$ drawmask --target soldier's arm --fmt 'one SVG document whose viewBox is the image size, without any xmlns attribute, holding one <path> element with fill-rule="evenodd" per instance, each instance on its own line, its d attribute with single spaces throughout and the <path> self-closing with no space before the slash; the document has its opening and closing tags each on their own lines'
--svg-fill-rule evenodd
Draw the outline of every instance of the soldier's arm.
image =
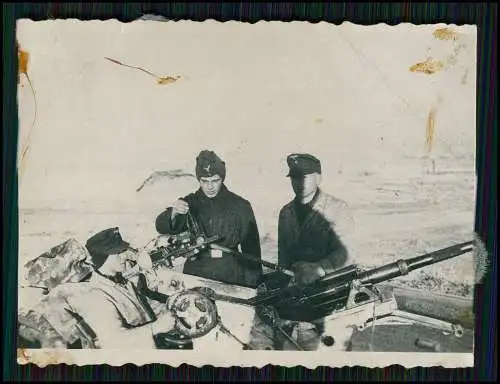
<svg viewBox="0 0 500 384">
<path fill-rule="evenodd" d="M 183 214 L 178 214 L 173 217 L 172 216 L 173 207 L 168 207 L 166 210 L 158 215 L 155 222 L 155 225 L 157 232 L 164 235 L 177 234 L 187 229 L 187 215 Z M 189 196 L 184 197 L 180 199 L 189 202 Z"/>
<path fill-rule="evenodd" d="M 253 211 L 250 204 L 248 204 L 245 210 L 247 212 L 242 212 L 241 237 L 240 245 L 242 252 L 260 261 L 261 259 L 261 251 L 259 234 L 257 225 Z M 245 284 L 250 287 L 256 287 L 263 274 L 263 268 L 261 264 L 256 262 L 252 262 L 248 260 L 242 259 L 240 261 L 244 267 L 242 271 L 244 275 Z"/>
<path fill-rule="evenodd" d="M 253 210 L 250 204 L 247 204 L 244 214 L 242 216 L 243 220 L 242 227 L 241 250 L 243 252 L 253 256 L 257 259 L 261 260 L 261 250 L 259 233 L 258 228 Z"/>
<path fill-rule="evenodd" d="M 155 226 L 158 233 L 165 235 L 172 234 L 176 234 L 182 231 L 186 224 L 186 215 L 176 215 L 172 220 L 172 207 L 168 207 L 165 211 L 158 215 L 155 222 Z"/>
<path fill-rule="evenodd" d="M 336 269 L 340 268 L 348 264 L 349 254 L 347 249 L 345 245 L 339 239 L 332 238 L 330 245 L 331 252 L 324 258 L 320 260 L 319 265 L 324 269 L 326 273 L 329 273 Z"/>
<path fill-rule="evenodd" d="M 290 250 L 287 247 L 287 243 L 286 238 L 287 234 L 286 227 L 286 213 L 282 210 L 279 215 L 278 226 L 278 266 L 288 269 L 290 268 L 294 261 L 290 256 L 291 256 Z"/>
</svg>

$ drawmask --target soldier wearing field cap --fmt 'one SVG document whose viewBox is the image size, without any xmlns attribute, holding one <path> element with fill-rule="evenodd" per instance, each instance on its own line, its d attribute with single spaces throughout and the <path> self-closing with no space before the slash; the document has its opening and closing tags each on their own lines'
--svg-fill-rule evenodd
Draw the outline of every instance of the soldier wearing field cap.
<svg viewBox="0 0 500 384">
<path fill-rule="evenodd" d="M 125 270 L 126 265 L 125 265 L 130 258 L 130 254 L 125 253 L 130 249 L 130 244 L 124 241 L 117 227 L 106 229 L 95 234 L 87 240 L 86 247 L 91 257 L 92 264 L 97 272 L 103 267 L 104 273 L 110 273 L 109 277 L 113 279 L 120 278 L 121 273 Z"/>
<path fill-rule="evenodd" d="M 103 230 L 90 237 L 86 243 L 92 269 L 91 274 L 78 283 L 73 282 L 61 283 L 51 290 L 37 308 L 47 322 L 63 339 L 63 343 L 70 344 L 76 336 L 84 339 L 85 348 L 107 348 L 114 349 L 145 348 L 157 348 L 157 336 L 171 331 L 175 326 L 175 318 L 162 302 L 155 306 L 157 311 L 152 308 L 153 300 L 148 300 L 144 291 L 147 287 L 140 287 L 130 280 L 126 280 L 121 274 L 127 270 L 127 261 L 138 262 L 142 249 L 137 256 L 135 250 L 129 253 L 130 245 L 123 240 L 117 227 Z"/>
<path fill-rule="evenodd" d="M 293 270 L 295 274 L 294 280 L 296 284 L 311 284 L 327 274 L 352 262 L 349 257 L 345 236 L 352 229 L 353 221 L 349 208 L 345 202 L 330 195 L 320 189 L 322 174 L 321 160 L 310 154 L 295 153 L 288 156 L 287 161 L 289 169 L 288 175 L 296 197 L 282 208 L 279 215 L 278 230 L 278 265 Z M 303 350 L 316 350 L 320 344 L 320 338 L 324 331 L 326 325 L 323 319 L 311 319 L 309 311 L 305 310 L 298 313 L 289 313 L 283 321 L 288 322 L 289 334 Z M 282 338 L 274 337 L 274 347 L 287 350 L 295 348 L 290 342 Z"/>
<path fill-rule="evenodd" d="M 219 235 L 220 239 L 218 244 L 236 251 L 240 251 L 252 256 L 259 262 L 261 258 L 261 253 L 259 233 L 252 207 L 249 201 L 228 190 L 224 183 L 226 175 L 226 168 L 225 163 L 214 151 L 202 150 L 196 158 L 196 175 L 200 186 L 198 190 L 179 199 L 156 218 L 156 228 L 159 233 L 165 235 L 175 234 L 188 230 L 188 213 L 192 217 L 203 233 L 207 236 Z M 210 250 L 200 253 L 196 260 L 187 260 L 184 265 L 183 273 L 206 278 L 226 283 L 255 288 L 262 274 L 262 266 L 257 262 L 250 262 L 234 253 L 222 252 Z"/>
<path fill-rule="evenodd" d="M 261 287 L 265 290 L 282 287 L 286 284 L 310 284 L 336 269 L 352 263 L 344 239 L 352 228 L 353 222 L 348 206 L 345 202 L 326 193 L 320 189 L 322 169 L 320 160 L 309 154 L 291 154 L 286 158 L 289 169 L 288 175 L 296 197 L 282 208 L 279 215 L 278 230 L 278 263 L 281 267 L 293 270 L 295 274 L 294 279 L 290 282 L 278 274 L 270 274 L 264 277 Z M 324 319 L 310 319 L 311 313 L 306 308 L 298 313 L 289 311 L 281 316 L 279 323 L 292 339 L 304 350 L 316 350 L 319 346 L 321 334 L 325 331 Z M 261 318 L 257 317 L 251 330 L 251 344 L 254 349 L 297 350 L 295 346 Z M 345 348 L 341 344 L 338 348 Z"/>
<path fill-rule="evenodd" d="M 278 241 L 279 263 L 282 267 L 294 270 L 297 282 L 307 284 L 311 283 L 328 273 L 345 265 L 348 261 L 348 251 L 343 237 L 353 224 L 353 220 L 346 202 L 332 196 L 320 189 L 322 174 L 321 162 L 312 154 L 290 154 L 286 159 L 289 169 L 288 175 L 296 197 L 282 208 L 279 215 L 278 232 Z"/>
</svg>

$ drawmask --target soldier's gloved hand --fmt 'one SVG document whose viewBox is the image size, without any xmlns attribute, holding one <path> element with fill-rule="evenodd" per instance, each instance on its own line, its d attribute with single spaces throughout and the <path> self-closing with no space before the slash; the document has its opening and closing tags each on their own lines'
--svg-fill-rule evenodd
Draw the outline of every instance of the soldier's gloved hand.
<svg viewBox="0 0 500 384">
<path fill-rule="evenodd" d="M 326 273 L 319 263 L 303 262 L 298 262 L 292 265 L 292 270 L 295 274 L 295 281 L 299 284 L 305 285 L 314 283 L 314 282 L 323 277 Z"/>
</svg>

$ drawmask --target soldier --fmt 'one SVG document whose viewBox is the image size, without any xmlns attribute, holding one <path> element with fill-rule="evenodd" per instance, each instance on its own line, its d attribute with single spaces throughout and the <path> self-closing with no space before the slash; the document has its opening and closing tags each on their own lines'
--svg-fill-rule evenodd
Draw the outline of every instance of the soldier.
<svg viewBox="0 0 500 384">
<path fill-rule="evenodd" d="M 344 242 L 344 237 L 351 229 L 353 221 L 349 208 L 345 202 L 330 195 L 320 189 L 321 177 L 321 163 L 317 158 L 309 154 L 292 154 L 287 157 L 289 169 L 288 176 L 296 197 L 282 208 L 279 215 L 278 232 L 278 264 L 283 267 L 292 269 L 295 273 L 297 282 L 307 284 L 311 283 L 328 273 L 351 262 L 348 251 Z"/>
<path fill-rule="evenodd" d="M 122 238 L 117 228 L 111 228 L 100 232 L 90 238 L 86 244 L 94 270 L 84 281 L 76 283 L 64 283 L 52 289 L 36 309 L 57 333 L 62 336 L 63 341 L 70 345 L 74 340 L 74 323 L 80 337 L 84 335 L 84 341 L 89 343 L 86 348 L 156 348 L 156 336 L 171 331 L 175 325 L 175 321 L 171 313 L 165 309 L 155 313 L 146 298 L 144 282 L 142 288 L 123 278 L 122 273 L 126 270 L 128 261 L 136 259 L 128 251 L 130 246 Z"/>
<path fill-rule="evenodd" d="M 202 150 L 196 159 L 196 174 L 200 187 L 197 191 L 177 200 L 174 204 L 159 215 L 156 220 L 156 228 L 159 233 L 165 235 L 177 234 L 188 229 L 188 214 L 192 216 L 206 236 L 220 235 L 219 244 L 235 251 L 240 251 L 253 256 L 257 261 L 261 261 L 261 249 L 258 229 L 251 204 L 246 200 L 227 189 L 224 183 L 226 174 L 225 163 L 212 151 Z M 262 273 L 262 267 L 259 263 L 246 260 L 233 253 L 209 250 L 199 254 L 196 260 L 189 260 L 184 263 L 183 273 L 206 278 L 226 283 L 255 288 Z"/>
<path fill-rule="evenodd" d="M 310 284 L 336 269 L 352 262 L 344 241 L 353 224 L 353 220 L 348 207 L 345 202 L 326 193 L 319 188 L 321 181 L 321 163 L 317 158 L 309 154 L 290 154 L 287 159 L 290 181 L 296 197 L 282 208 L 279 215 L 278 230 L 278 263 L 281 267 L 292 270 L 295 274 L 293 284 Z M 302 317 L 308 315 L 307 310 L 302 313 L 296 313 L 288 319 L 283 319 L 282 324 L 288 328 L 288 333 L 303 350 L 316 350 L 319 344 L 319 337 L 325 328 L 322 319 L 314 322 L 303 321 Z M 281 337 L 270 327 L 263 324 L 262 319 L 257 319 L 252 331 L 252 345 L 259 349 L 296 349 L 291 343 Z M 263 287 L 269 287 L 276 283 L 268 278 Z"/>
</svg>

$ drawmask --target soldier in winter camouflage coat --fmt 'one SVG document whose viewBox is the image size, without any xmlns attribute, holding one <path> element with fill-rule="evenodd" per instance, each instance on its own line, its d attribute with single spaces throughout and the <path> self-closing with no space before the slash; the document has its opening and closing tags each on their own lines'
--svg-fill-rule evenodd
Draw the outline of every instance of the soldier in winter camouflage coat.
<svg viewBox="0 0 500 384">
<path fill-rule="evenodd" d="M 38 267 L 38 272 L 44 272 L 38 280 L 40 284 L 46 283 L 50 292 L 35 306 L 19 313 L 20 335 L 28 340 L 39 342 L 42 348 L 71 345 L 80 342 L 82 348 L 156 348 L 155 336 L 160 333 L 166 333 L 174 327 L 175 321 L 164 305 L 152 306 L 147 297 L 149 289 L 144 274 L 137 283 L 124 279 L 121 274 L 126 270 L 128 260 L 137 258 L 129 252 L 129 244 L 123 241 L 117 227 L 100 232 L 89 239 L 86 244 L 92 267 L 90 274 L 81 277 L 79 281 L 73 277 L 72 282 L 64 282 L 63 273 L 58 277 L 62 284 L 54 285 L 55 278 L 51 271 Z M 66 276 L 75 276 L 75 271 L 70 270 L 66 271 Z M 69 257 L 58 257 L 60 263 Z M 55 260 L 52 265 L 57 264 Z"/>
</svg>

